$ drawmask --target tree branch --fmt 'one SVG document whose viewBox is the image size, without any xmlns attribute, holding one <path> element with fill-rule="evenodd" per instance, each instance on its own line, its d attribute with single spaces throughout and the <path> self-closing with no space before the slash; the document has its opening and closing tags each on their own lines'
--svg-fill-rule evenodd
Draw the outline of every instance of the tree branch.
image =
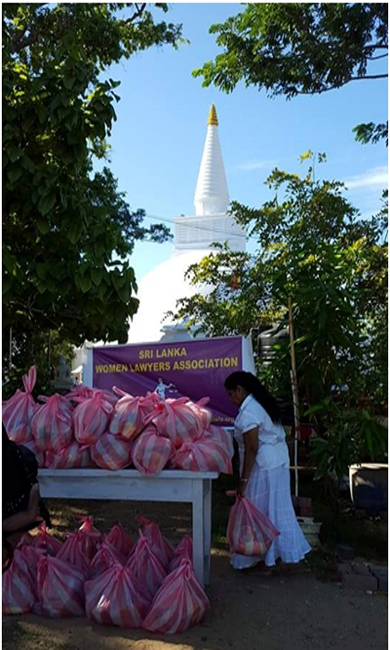
<svg viewBox="0 0 390 650">
<path fill-rule="evenodd" d="M 39 32 L 37 28 L 33 28 L 29 36 L 23 41 L 22 39 L 25 33 L 26 29 L 19 35 L 14 39 L 14 51 L 17 55 L 20 51 L 33 44 L 37 41 Z M 123 22 L 128 23 L 133 23 L 136 19 L 141 17 L 145 10 L 148 3 L 142 3 L 140 6 L 137 2 L 135 5 L 136 9 L 135 13 L 128 19 Z M 65 24 L 61 26 L 66 29 L 67 25 Z"/>
<path fill-rule="evenodd" d="M 361 49 L 388 49 L 388 45 L 372 44 L 370 44 L 365 46 Z"/>
<path fill-rule="evenodd" d="M 355 80 L 359 80 L 374 79 L 387 78 L 388 76 L 388 74 L 380 74 L 378 75 L 369 75 L 357 77 L 351 77 L 349 81 Z"/>
<path fill-rule="evenodd" d="M 41 314 L 45 318 L 55 325 L 55 327 L 58 327 L 58 322 L 54 321 L 49 314 L 48 311 L 34 307 L 19 300 L 13 300 L 8 304 L 12 304 L 27 312 L 33 312 Z M 58 317 L 70 319 L 82 320 L 82 316 L 74 313 L 66 312 L 54 312 L 54 316 Z"/>
<path fill-rule="evenodd" d="M 367 58 L 371 61 L 378 60 L 383 58 L 388 57 L 388 53 L 374 57 L 369 57 Z"/>
<path fill-rule="evenodd" d="M 358 77 L 352 77 L 346 81 L 339 85 L 335 85 L 325 88 L 321 90 L 306 91 L 297 91 L 297 95 L 310 95 L 319 94 L 333 90 L 341 87 L 354 80 L 378 79 L 383 78 L 388 78 L 388 74 L 381 74 L 379 75 L 370 75 Z"/>
<path fill-rule="evenodd" d="M 147 5 L 147 3 L 142 3 L 139 7 L 138 3 L 135 3 L 136 8 L 137 8 L 133 16 L 125 21 L 125 23 L 133 23 L 137 18 L 141 17 L 144 12 Z"/>
</svg>

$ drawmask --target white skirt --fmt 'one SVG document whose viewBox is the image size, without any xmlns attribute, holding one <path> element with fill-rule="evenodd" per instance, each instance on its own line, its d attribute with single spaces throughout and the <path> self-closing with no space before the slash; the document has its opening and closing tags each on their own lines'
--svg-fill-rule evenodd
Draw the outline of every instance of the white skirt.
<svg viewBox="0 0 390 650">
<path fill-rule="evenodd" d="M 278 558 L 287 563 L 298 563 L 311 549 L 298 523 L 292 503 L 290 488 L 290 472 L 289 467 L 283 466 L 268 470 L 261 469 L 255 462 L 245 494 L 257 509 L 266 515 L 280 532 L 279 536 L 275 539 L 265 556 L 250 557 L 233 553 L 230 564 L 236 569 L 244 569 L 250 567 L 263 560 L 266 566 L 273 566 Z"/>
</svg>

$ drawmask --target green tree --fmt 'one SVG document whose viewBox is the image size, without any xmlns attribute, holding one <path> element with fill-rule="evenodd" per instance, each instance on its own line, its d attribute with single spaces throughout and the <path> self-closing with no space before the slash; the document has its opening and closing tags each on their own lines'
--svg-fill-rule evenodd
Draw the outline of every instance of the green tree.
<svg viewBox="0 0 390 650">
<path fill-rule="evenodd" d="M 242 79 L 247 86 L 265 89 L 271 96 L 284 95 L 289 99 L 299 94 L 313 94 L 325 92 L 355 81 L 380 79 L 389 76 L 384 72 L 372 71 L 372 63 L 387 56 L 388 42 L 388 3 L 324 3 L 247 3 L 244 11 L 220 24 L 211 25 L 210 33 L 217 35 L 216 40 L 223 52 L 193 72 L 194 76 L 203 76 L 203 86 L 214 84 L 224 92 L 231 92 Z M 364 142 L 387 138 L 387 123 L 376 125 L 369 123 L 358 125 L 355 129 L 357 139 Z"/>
<path fill-rule="evenodd" d="M 170 234 L 163 224 L 145 228 L 142 224 L 145 213 L 141 210 L 131 211 L 108 166 L 98 173 L 94 171 L 94 161 L 107 157 L 107 141 L 115 116 L 114 103 L 120 99 L 116 92 L 119 83 L 104 74 L 108 66 L 154 45 L 172 44 L 175 48 L 181 39 L 181 27 L 156 21 L 145 3 L 38 3 L 12 3 L 3 5 L 2 41 L 3 51 L 3 328 L 7 331 L 12 327 L 20 351 L 50 329 L 62 340 L 77 344 L 85 340 L 127 340 L 128 321 L 137 310 L 138 302 L 133 295 L 136 285 L 135 273 L 128 260 L 136 240 L 145 238 L 163 242 Z M 156 11 L 167 12 L 167 4 L 154 4 Z"/>
<path fill-rule="evenodd" d="M 17 389 L 22 389 L 22 377 L 32 365 L 37 365 L 37 380 L 33 393 L 35 398 L 43 394 L 49 394 L 53 392 L 51 382 L 55 377 L 55 369 L 58 365 L 60 355 L 64 356 L 69 365 L 74 357 L 74 349 L 71 343 L 65 340 L 55 331 L 50 332 L 39 330 L 31 331 L 24 329 L 10 331 L 3 328 L 2 337 L 2 374 L 3 386 L 2 390 L 3 400 L 10 398 Z"/>
<path fill-rule="evenodd" d="M 258 242 L 258 250 L 252 255 L 221 250 L 189 268 L 188 274 L 194 284 L 208 284 L 211 288 L 209 295 L 199 294 L 180 300 L 177 316 L 186 317 L 208 335 L 247 334 L 261 325 L 279 323 L 280 329 L 288 325 L 287 298 L 292 297 L 299 394 L 302 412 L 313 407 L 319 432 L 324 434 L 339 416 L 342 404 L 345 413 L 350 417 L 350 409 L 360 409 L 361 400 L 368 401 L 372 413 L 380 413 L 387 401 L 387 262 L 386 225 L 383 214 L 368 220 L 360 219 L 358 211 L 342 196 L 343 183 L 314 180 L 312 166 L 304 178 L 275 169 L 266 182 L 275 195 L 258 210 L 236 203 L 231 204 L 233 215 Z M 288 399 L 291 395 L 289 380 L 290 363 L 288 341 L 277 346 L 273 360 L 269 366 L 258 365 L 259 375 L 279 398 Z M 318 407 L 331 398 L 333 409 Z M 359 449 L 370 450 L 359 438 Z M 383 443 L 378 445 L 383 454 Z"/>
</svg>

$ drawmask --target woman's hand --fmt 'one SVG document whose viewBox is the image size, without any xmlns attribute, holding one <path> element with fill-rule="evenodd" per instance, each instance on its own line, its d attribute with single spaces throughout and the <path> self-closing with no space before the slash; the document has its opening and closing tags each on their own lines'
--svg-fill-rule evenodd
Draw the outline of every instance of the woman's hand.
<svg viewBox="0 0 390 650">
<path fill-rule="evenodd" d="M 237 497 L 240 498 L 244 497 L 245 496 L 245 492 L 247 487 L 248 481 L 247 479 L 240 479 L 237 488 Z"/>
</svg>

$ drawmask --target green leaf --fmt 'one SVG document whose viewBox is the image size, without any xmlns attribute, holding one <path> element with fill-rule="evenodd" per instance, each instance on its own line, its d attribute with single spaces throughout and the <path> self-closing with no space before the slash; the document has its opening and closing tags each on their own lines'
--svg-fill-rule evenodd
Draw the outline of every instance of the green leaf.
<svg viewBox="0 0 390 650">
<path fill-rule="evenodd" d="M 10 290 L 12 286 L 12 278 L 8 275 L 3 275 L 2 284 L 2 292 L 3 296 L 7 294 Z"/>
<path fill-rule="evenodd" d="M 67 89 L 71 89 L 73 86 L 75 82 L 75 77 L 70 75 L 66 75 L 64 78 L 64 84 Z"/>
<path fill-rule="evenodd" d="M 6 152 L 12 162 L 14 162 L 20 158 L 23 154 L 23 150 L 19 147 L 14 145 L 11 145 L 6 148 Z"/>
<path fill-rule="evenodd" d="M 38 208 L 43 216 L 44 216 L 50 212 L 54 206 L 56 202 L 56 196 L 55 192 L 50 192 L 49 194 L 45 194 L 41 199 L 38 204 Z"/>
<path fill-rule="evenodd" d="M 46 122 L 47 118 L 47 113 L 45 108 L 42 104 L 38 103 L 37 102 L 36 109 L 37 113 L 40 124 L 44 124 Z"/>
<path fill-rule="evenodd" d="M 100 300 L 103 301 L 105 298 L 107 291 L 107 286 L 105 282 L 101 282 L 98 288 L 98 295 Z"/>
<path fill-rule="evenodd" d="M 47 290 L 52 293 L 56 291 L 58 285 L 54 279 L 49 277 L 47 281 Z"/>
<path fill-rule="evenodd" d="M 95 268 L 91 270 L 91 274 L 92 280 L 96 286 L 100 285 L 102 281 L 104 270 L 101 268 Z"/>
<path fill-rule="evenodd" d="M 325 406 L 323 403 L 320 403 L 312 406 L 304 412 L 305 417 L 306 416 L 310 416 L 316 413 L 324 410 Z"/>
<path fill-rule="evenodd" d="M 22 164 L 23 168 L 32 173 L 34 173 L 35 169 L 35 166 L 31 159 L 26 155 L 24 155 L 21 161 L 21 166 Z"/>
<path fill-rule="evenodd" d="M 118 290 L 129 284 L 126 275 L 122 274 L 120 274 L 116 271 L 115 271 L 111 273 L 111 277 L 114 287 Z"/>
<path fill-rule="evenodd" d="M 94 244 L 94 251 L 96 256 L 99 257 L 103 256 L 105 252 L 105 247 L 104 243 L 100 240 L 97 240 Z"/>
<path fill-rule="evenodd" d="M 301 163 L 308 159 L 310 159 L 313 157 L 313 153 L 311 150 L 307 150 L 302 154 L 300 154 L 300 161 Z"/>
<path fill-rule="evenodd" d="M 36 284 L 37 289 L 40 294 L 44 294 L 46 291 L 47 290 L 46 283 L 43 283 L 38 281 Z"/>
<path fill-rule="evenodd" d="M 38 228 L 38 229 L 41 233 L 41 234 L 45 235 L 50 231 L 50 227 L 48 222 L 40 217 L 39 216 L 36 220 L 36 224 Z"/>
<path fill-rule="evenodd" d="M 10 254 L 9 250 L 7 250 L 3 245 L 3 250 L 2 254 L 3 262 L 4 265 L 7 269 L 11 275 L 14 271 L 16 264 L 16 260 L 14 255 Z"/>
<path fill-rule="evenodd" d="M 83 231 L 83 225 L 81 221 L 79 220 L 73 220 L 68 227 L 67 234 L 68 239 L 69 239 L 72 244 L 76 244 L 79 239 L 81 238 Z"/>
<path fill-rule="evenodd" d="M 36 267 L 37 274 L 38 276 L 41 280 L 45 280 L 47 275 L 47 265 L 45 264 L 37 264 Z"/>
<path fill-rule="evenodd" d="M 106 206 L 99 206 L 95 208 L 95 212 L 98 217 L 103 220 L 107 218 L 108 210 Z"/>
<path fill-rule="evenodd" d="M 80 278 L 79 282 L 80 286 L 80 287 L 83 293 L 86 293 L 91 290 L 92 286 L 92 282 L 90 277 L 87 276 Z"/>
<path fill-rule="evenodd" d="M 117 289 L 118 296 L 119 296 L 122 302 L 127 303 L 129 300 L 131 296 L 131 289 L 129 284 L 127 284 Z"/>
<path fill-rule="evenodd" d="M 19 165 L 19 167 L 14 167 L 10 170 L 8 172 L 8 177 L 11 182 L 15 182 L 21 177 L 22 173 L 22 169 Z"/>
</svg>

